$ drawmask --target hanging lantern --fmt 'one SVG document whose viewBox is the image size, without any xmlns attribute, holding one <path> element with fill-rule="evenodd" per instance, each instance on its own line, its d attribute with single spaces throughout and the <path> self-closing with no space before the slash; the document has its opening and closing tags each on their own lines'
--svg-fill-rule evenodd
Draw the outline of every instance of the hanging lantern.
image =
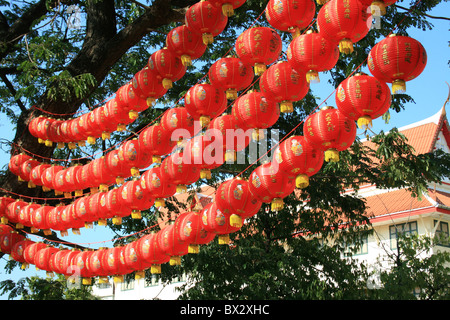
<svg viewBox="0 0 450 320">
<path fill-rule="evenodd" d="M 170 257 L 169 264 L 172 265 L 181 265 L 181 256 L 188 254 L 188 246 L 189 244 L 185 242 L 180 240 L 178 235 L 175 231 L 175 224 L 172 223 L 159 231 L 157 235 L 157 240 L 162 252 L 166 255 Z"/>
<path fill-rule="evenodd" d="M 8 205 L 17 200 L 10 197 L 0 197 L 0 220 L 1 218 L 0 225 L 0 236 L 2 228 L 4 228 L 3 226 L 8 224 L 8 220 L 7 215 Z"/>
<path fill-rule="evenodd" d="M 49 211 L 48 216 L 47 222 L 48 222 L 49 229 L 53 230 L 58 231 L 60 232 L 61 236 L 66 236 L 68 235 L 67 228 L 63 223 L 61 218 L 62 204 L 58 204 L 58 205 L 53 208 L 53 209 Z"/>
<path fill-rule="evenodd" d="M 251 140 L 251 135 L 247 134 L 244 130 L 238 127 L 236 119 L 231 115 L 224 115 L 217 117 L 210 122 L 205 133 L 206 138 L 211 141 L 208 147 L 212 147 L 208 153 L 216 163 L 221 163 L 221 161 L 232 162 L 236 161 L 237 157 L 236 153 L 245 149 L 249 144 Z"/>
<path fill-rule="evenodd" d="M 133 120 L 129 115 L 129 111 L 125 108 L 122 108 L 118 103 L 116 98 L 113 98 L 106 103 L 106 108 L 108 108 L 108 113 L 113 122 L 117 125 L 116 130 L 119 131 L 123 131 L 125 130 L 127 125 L 134 121 Z M 133 83 L 133 89 L 135 89 L 135 91 L 138 91 L 135 87 L 134 81 Z"/>
<path fill-rule="evenodd" d="M 168 262 L 170 259 L 170 257 L 164 253 L 161 249 L 159 244 L 157 238 L 158 233 L 152 233 L 147 235 L 146 235 L 141 238 L 137 241 L 137 249 L 138 255 L 145 263 L 150 265 L 150 270 L 152 274 L 161 274 L 161 264 Z"/>
<path fill-rule="evenodd" d="M 108 248 L 106 253 L 103 257 L 102 263 L 104 267 L 109 273 L 113 278 L 115 283 L 123 282 L 123 275 L 129 273 L 130 271 L 125 264 L 123 251 L 125 247 L 121 246 L 112 248 Z"/>
<path fill-rule="evenodd" d="M 305 122 L 303 130 L 304 136 L 312 146 L 326 152 L 325 153 L 325 161 L 328 162 L 330 161 L 335 162 L 339 161 L 339 152 L 348 149 L 355 140 L 357 131 L 355 122 L 344 115 L 337 109 L 330 107 L 324 107 L 319 111 L 309 116 Z"/>
<path fill-rule="evenodd" d="M 195 120 L 199 120 L 202 127 L 206 126 L 211 119 L 223 113 L 227 107 L 227 101 L 225 91 L 207 83 L 202 83 L 200 84 L 196 84 L 188 90 L 185 96 L 185 107 L 188 112 Z"/>
<path fill-rule="evenodd" d="M 51 258 L 52 255 L 58 253 L 59 249 L 49 245 L 46 246 L 46 247 L 37 251 L 35 258 L 35 265 L 37 269 L 45 271 L 49 277 L 53 275 L 50 268 L 49 262 Z"/>
<path fill-rule="evenodd" d="M 118 154 L 119 158 L 126 162 L 127 166 L 131 167 L 130 172 L 133 177 L 140 177 L 140 169 L 144 169 L 152 164 L 152 156 L 149 152 L 145 153 L 146 149 L 140 146 L 144 143 L 136 138 L 126 141 L 118 148 L 119 152 Z"/>
<path fill-rule="evenodd" d="M 72 191 L 75 191 L 75 196 L 81 196 L 83 193 L 83 188 L 79 182 L 78 179 L 79 171 L 82 170 L 82 165 L 78 164 L 75 164 L 68 168 L 67 167 L 66 173 L 64 178 L 67 188 Z"/>
<path fill-rule="evenodd" d="M 120 188 L 120 198 L 125 206 L 131 209 L 131 215 L 133 219 L 141 219 L 141 210 L 145 210 L 150 208 L 154 203 L 154 199 L 152 196 L 144 194 L 144 191 L 139 180 L 134 179 L 127 182 Z"/>
<path fill-rule="evenodd" d="M 53 207 L 47 205 L 43 205 L 38 208 L 32 212 L 30 212 L 30 219 L 32 227 L 32 230 L 35 232 L 39 229 L 43 230 L 44 235 L 50 235 L 53 233 L 52 232 L 49 228 L 48 222 L 47 220 L 49 212 L 51 211 Z"/>
<path fill-rule="evenodd" d="M 320 170 L 323 164 L 324 158 L 324 154 L 322 150 L 314 148 L 303 136 L 294 135 L 281 142 L 279 146 L 275 151 L 272 161 L 272 165 L 289 176 L 295 178 L 297 188 L 306 188 L 309 184 L 309 178 Z"/>
<path fill-rule="evenodd" d="M 124 250 L 123 254 L 124 254 L 125 263 L 130 270 L 135 271 L 135 278 L 136 280 L 145 278 L 145 270 L 151 266 L 151 264 L 146 262 L 139 254 L 138 247 L 138 241 L 134 241 L 129 243 L 124 246 Z"/>
<path fill-rule="evenodd" d="M 122 218 L 127 216 L 131 214 L 131 209 L 124 205 L 124 204 L 121 200 L 121 194 L 120 196 L 121 189 L 119 188 L 114 188 L 106 193 L 106 199 L 105 197 L 106 205 L 107 209 L 114 214 L 114 215 L 112 219 L 113 224 L 117 225 L 121 225 L 122 223 Z"/>
<path fill-rule="evenodd" d="M 156 124 L 148 127 L 142 131 L 138 138 L 141 143 L 142 141 L 141 148 L 142 151 L 152 155 L 152 159 L 153 163 L 161 163 L 161 156 L 165 155 L 171 152 L 173 148 L 177 142 L 171 139 L 172 131 L 164 130 L 162 126 L 158 124 Z"/>
<path fill-rule="evenodd" d="M 204 53 L 206 51 L 207 45 L 203 43 L 202 36 L 198 33 L 191 31 L 186 25 L 182 25 L 174 28 L 169 32 L 166 38 L 166 47 L 182 60 L 181 61 L 184 66 L 188 66 L 192 65 L 192 61 L 201 57 Z"/>
<path fill-rule="evenodd" d="M 19 181 L 21 181 L 20 175 L 21 171 L 21 167 L 24 162 L 28 160 L 32 160 L 32 157 L 22 153 L 12 156 L 9 162 L 8 167 L 11 172 L 18 177 Z"/>
<path fill-rule="evenodd" d="M 360 0 L 360 1 L 364 8 L 369 8 L 370 6 L 370 11 L 373 16 L 382 16 L 386 14 L 386 7 L 387 7 L 397 2 L 397 0 Z"/>
<path fill-rule="evenodd" d="M 19 223 L 19 216 L 20 212 L 28 203 L 20 199 L 18 199 L 14 201 L 9 203 L 6 208 L 5 215 L 4 219 L 2 219 L 2 222 L 15 224 Z"/>
<path fill-rule="evenodd" d="M 131 169 L 122 161 L 119 155 L 119 151 L 118 149 L 114 149 L 109 152 L 105 157 L 105 166 L 106 172 L 110 172 L 113 177 L 115 177 L 116 183 L 117 184 L 122 184 L 124 181 L 124 179 L 130 176 Z"/>
<path fill-rule="evenodd" d="M 65 249 L 61 250 L 61 248 L 59 251 L 54 254 L 50 257 L 49 265 L 51 272 L 64 275 L 66 274 L 66 272 L 62 267 L 62 262 L 65 256 L 70 250 Z"/>
<path fill-rule="evenodd" d="M 97 125 L 98 126 L 102 128 L 102 131 L 101 136 L 102 140 L 110 139 L 111 132 L 113 132 L 117 129 L 117 125 L 111 118 L 108 107 L 105 105 L 98 107 L 92 111 L 94 116 L 94 120 Z"/>
<path fill-rule="evenodd" d="M 168 132 L 171 136 L 171 140 L 176 141 L 180 144 L 185 140 L 190 138 L 200 131 L 201 127 L 196 125 L 193 118 L 185 107 L 180 106 L 178 107 L 171 108 L 165 111 L 161 118 L 161 123 L 162 129 Z"/>
<path fill-rule="evenodd" d="M 199 168 L 191 164 L 183 163 L 183 151 L 179 150 L 171 155 L 164 159 L 161 166 L 162 179 L 170 182 L 176 185 L 176 190 L 179 194 L 187 191 L 187 186 L 190 185 L 198 180 L 200 176 L 200 172 Z"/>
<path fill-rule="evenodd" d="M 28 183 L 28 187 L 30 188 L 34 188 L 35 186 L 31 181 L 31 177 L 30 175 L 33 168 L 40 164 L 40 162 L 36 160 L 32 159 L 31 159 L 24 161 L 20 168 L 19 178 L 23 181 L 29 182 Z"/>
<path fill-rule="evenodd" d="M 242 6 L 246 1 L 247 0 L 209 0 L 213 5 L 219 8 L 221 8 L 223 15 L 230 17 L 234 15 L 234 10 Z"/>
<path fill-rule="evenodd" d="M 353 52 L 353 44 L 365 37 L 370 29 L 372 16 L 366 11 L 359 0 L 347 0 L 343 1 L 337 0 L 331 0 L 324 5 L 319 11 L 317 18 L 317 26 L 320 33 L 331 41 L 338 42 L 340 53 L 349 54 Z"/>
<path fill-rule="evenodd" d="M 45 170 L 52 166 L 49 164 L 42 163 L 32 168 L 30 175 L 30 186 L 43 186 L 42 178 Z"/>
<path fill-rule="evenodd" d="M 337 108 L 347 117 L 357 122 L 358 126 L 365 129 L 372 127 L 372 120 L 381 116 L 390 109 L 391 101 L 391 93 L 389 88 L 386 83 L 381 81 L 374 77 L 360 73 L 346 79 L 340 83 L 336 91 L 335 99 Z"/>
<path fill-rule="evenodd" d="M 149 107 L 159 98 L 166 94 L 168 89 L 164 87 L 161 80 L 159 79 L 155 70 L 151 70 L 147 67 L 146 67 L 136 73 L 132 80 L 133 88 L 134 93 L 141 98 L 146 100 Z"/>
<path fill-rule="evenodd" d="M 263 140 L 264 136 L 264 130 L 274 125 L 278 121 L 280 114 L 278 104 L 273 100 L 266 98 L 265 94 L 257 91 L 251 91 L 237 98 L 232 108 L 232 114 L 237 121 L 238 127 L 246 129 L 253 129 L 252 136 L 255 141 Z"/>
<path fill-rule="evenodd" d="M 272 64 L 279 59 L 282 49 L 282 43 L 281 38 L 275 30 L 267 27 L 252 27 L 240 34 L 235 43 L 235 49 L 238 56 L 243 62 L 254 66 L 254 73 L 258 76 L 262 75 L 265 70 L 266 72 L 266 66 Z"/>
<path fill-rule="evenodd" d="M 68 136 L 67 140 L 69 141 L 69 146 L 70 150 L 75 148 L 75 143 L 86 140 L 87 138 L 86 132 L 84 132 L 80 124 L 80 118 L 77 118 L 69 120 L 66 123 L 66 136 Z M 100 136 L 101 132 L 96 134 L 95 138 L 96 137 Z M 92 118 L 94 114 L 92 111 Z M 102 128 L 100 127 L 96 126 L 98 127 L 96 128 Z"/>
<path fill-rule="evenodd" d="M 228 21 L 228 17 L 222 13 L 222 11 L 216 7 L 209 1 L 205 0 L 202 0 L 189 7 L 185 14 L 185 25 L 193 32 L 198 33 L 202 35 L 203 43 L 206 45 L 213 43 L 214 37 L 220 34 L 224 29 Z"/>
<path fill-rule="evenodd" d="M 21 208 L 18 217 L 18 224 L 16 224 L 16 229 L 20 229 L 24 227 L 32 227 L 31 216 L 31 214 L 41 206 L 40 204 L 34 203 L 28 203 Z"/>
<path fill-rule="evenodd" d="M 99 277 L 99 283 L 103 284 L 104 283 L 108 283 L 108 274 L 107 270 L 103 267 L 102 262 L 104 260 L 104 256 L 107 252 L 107 248 L 99 248 L 93 252 L 92 253 L 88 261 L 88 267 L 91 272 L 98 277 Z"/>
<path fill-rule="evenodd" d="M 53 184 L 55 192 L 55 195 L 64 194 L 65 198 L 71 198 L 71 190 L 70 190 L 65 182 L 65 178 L 67 170 L 66 168 L 65 168 L 55 173 L 54 181 Z"/>
<path fill-rule="evenodd" d="M 158 165 L 148 170 L 141 176 L 140 183 L 145 195 L 151 197 L 155 199 L 154 207 L 165 207 L 165 199 L 173 196 L 176 192 L 176 185 L 171 181 L 163 180 L 163 175 L 161 171 L 161 167 L 162 166 Z"/>
<path fill-rule="evenodd" d="M 152 101 L 151 99 L 143 98 L 136 94 L 134 90 L 133 83 L 129 82 L 123 86 L 119 89 L 117 94 L 119 97 L 119 102 L 118 100 L 119 105 L 125 108 L 129 111 L 129 115 L 130 119 L 134 120 L 138 117 L 139 113 L 147 109 L 151 105 Z"/>
<path fill-rule="evenodd" d="M 219 244 L 224 245 L 229 244 L 230 239 L 229 234 L 237 231 L 241 228 L 238 226 L 232 226 L 230 222 L 230 215 L 232 214 L 227 214 L 217 207 L 217 204 L 214 202 L 206 205 L 201 212 L 201 218 L 204 229 L 208 232 L 217 235 Z"/>
<path fill-rule="evenodd" d="M 393 94 L 402 93 L 406 92 L 406 82 L 414 79 L 422 73 L 427 63 L 427 56 L 426 51 L 420 42 L 412 38 L 405 36 L 400 36 L 393 34 L 377 43 L 371 50 L 368 56 L 368 65 L 370 73 L 381 81 L 392 84 L 392 90 Z"/>
<path fill-rule="evenodd" d="M 216 191 L 215 202 L 217 206 L 221 211 L 230 216 L 230 225 L 234 227 L 241 227 L 244 219 L 248 218 L 256 214 L 261 207 L 262 203 L 259 199 L 252 194 L 250 188 L 250 184 L 247 180 L 239 178 L 233 178 L 220 184 Z"/>
<path fill-rule="evenodd" d="M 295 187 L 295 179 L 285 174 L 273 167 L 271 163 L 266 163 L 257 167 L 251 174 L 249 178 L 250 184 L 250 189 L 253 195 L 257 197 L 261 201 L 265 203 L 271 203 L 271 209 L 274 211 L 278 211 L 284 209 L 284 203 L 283 199 L 294 191 Z"/>
<path fill-rule="evenodd" d="M 251 65 L 246 64 L 236 57 L 227 56 L 229 57 L 222 58 L 216 61 L 210 68 L 208 72 L 209 79 L 212 85 L 216 86 L 218 88 L 225 90 L 227 99 L 232 100 L 237 99 L 237 92 L 245 89 L 252 84 L 254 74 L 251 69 Z"/>
<path fill-rule="evenodd" d="M 84 221 L 86 229 L 87 228 L 92 228 L 93 222 L 98 221 L 99 226 L 100 225 L 105 226 L 107 225 L 106 219 L 101 216 L 102 212 L 99 210 L 101 193 L 97 193 L 87 197 L 87 199 L 86 212 L 84 218 L 81 218 L 77 217 L 81 220 Z M 74 208 L 76 212 L 76 200 L 74 203 L 75 208 Z"/>
<path fill-rule="evenodd" d="M 340 55 L 338 47 L 333 42 L 329 40 L 320 33 L 309 31 L 305 34 L 303 34 L 294 39 L 290 44 L 286 53 L 288 60 L 292 67 L 298 72 L 306 75 L 306 80 L 310 83 L 316 83 L 320 82 L 319 72 L 322 72 L 330 70 L 336 65 Z"/>
<path fill-rule="evenodd" d="M 11 258 L 20 263 L 21 263 L 21 269 L 26 269 L 28 265 L 25 260 L 24 256 L 24 252 L 27 247 L 35 243 L 34 242 L 34 241 L 28 239 L 24 239 L 24 240 L 16 242 L 12 247 L 11 250 Z"/>
<path fill-rule="evenodd" d="M 4 234 L 0 236 L 0 246 L 1 252 L 7 254 L 11 254 L 12 249 L 15 244 L 21 241 L 25 240 L 25 236 L 22 234 L 15 231 L 11 231 L 11 232 Z"/>
<path fill-rule="evenodd" d="M 165 47 L 154 52 L 150 57 L 148 61 L 148 68 L 155 71 L 162 80 L 162 84 L 165 89 L 169 89 L 173 87 L 173 82 L 175 82 L 182 78 L 186 74 L 187 68 L 182 62 L 180 58 L 167 48 Z"/>
<path fill-rule="evenodd" d="M 28 129 L 31 135 L 37 138 L 38 138 L 39 143 L 42 143 L 41 129 L 42 123 L 45 119 L 46 118 L 41 115 L 39 116 L 34 118 L 30 121 L 28 125 Z"/>
<path fill-rule="evenodd" d="M 177 217 L 179 238 L 182 241 L 188 243 L 188 253 L 198 253 L 200 246 L 210 243 L 215 238 L 216 234 L 206 231 L 206 230 L 202 222 L 202 215 L 198 212 L 188 212 L 188 213 L 181 215 Z"/>
<path fill-rule="evenodd" d="M 75 257 L 74 255 L 73 262 L 74 264 L 77 268 L 78 276 L 80 276 L 82 281 L 83 286 L 84 285 L 91 285 L 92 283 L 92 279 L 95 275 L 89 268 L 89 260 L 93 252 L 94 251 L 88 250 L 83 250 L 85 251 L 80 251 Z"/>
<path fill-rule="evenodd" d="M 48 245 L 42 242 L 34 242 L 26 247 L 24 250 L 23 255 L 25 262 L 29 265 L 36 265 L 36 254 L 42 249 L 46 248 L 47 246 Z"/>
<path fill-rule="evenodd" d="M 304 73 L 300 73 L 292 68 L 290 62 L 286 61 L 282 61 L 269 67 L 260 78 L 259 82 L 261 91 L 267 98 L 276 101 L 280 106 L 280 113 L 289 113 L 293 112 L 293 102 L 303 99 L 309 91 L 309 84 L 307 81 Z"/>
<path fill-rule="evenodd" d="M 64 167 L 60 165 L 51 165 L 51 166 L 44 170 L 41 179 L 43 187 L 43 191 L 49 191 L 53 189 L 54 190 L 55 189 L 54 182 L 56 175 L 57 172 L 64 169 Z"/>
<path fill-rule="evenodd" d="M 278 30 L 292 33 L 293 37 L 299 36 L 300 31 L 308 27 L 312 21 L 315 15 L 316 7 L 313 0 L 301 0 L 297 1 L 279 0 L 269 0 L 266 6 L 265 15 L 268 22 L 271 26 Z"/>
</svg>

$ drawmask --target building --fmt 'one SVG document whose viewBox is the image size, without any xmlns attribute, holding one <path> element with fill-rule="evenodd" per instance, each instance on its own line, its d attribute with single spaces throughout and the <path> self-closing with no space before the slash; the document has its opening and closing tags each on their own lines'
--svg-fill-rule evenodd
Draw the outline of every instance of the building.
<svg viewBox="0 0 450 320">
<path fill-rule="evenodd" d="M 389 259 L 386 258 L 386 254 L 396 249 L 396 240 L 399 233 L 415 233 L 432 236 L 438 233 L 443 233 L 448 239 L 449 235 L 450 211 L 450 180 L 447 179 L 438 184 L 429 185 L 428 190 L 419 197 L 413 197 L 410 191 L 403 189 L 379 189 L 372 185 L 362 185 L 357 194 L 366 200 L 367 212 L 374 230 L 373 235 L 361 239 L 363 244 L 352 257 L 365 261 L 369 265 L 373 265 L 378 261 L 385 262 L 384 267 L 389 267 Z M 429 152 L 437 148 L 449 153 L 450 133 L 445 107 L 436 114 L 419 122 L 400 128 L 399 131 L 405 135 L 417 155 Z M 144 280 L 135 281 L 129 284 L 121 284 L 102 288 L 95 288 L 94 293 L 106 299 L 174 299 L 179 295 L 175 289 L 184 281 L 180 279 L 165 287 L 160 284 L 155 277 L 152 284 L 145 284 Z M 202 207 L 211 201 L 214 189 L 210 187 L 205 187 L 191 199 L 184 196 L 179 200 L 190 202 L 192 207 L 198 206 Z M 443 243 L 432 250 L 450 250 L 449 243 Z M 364 141 L 366 145 L 371 146 L 371 141 Z"/>
</svg>

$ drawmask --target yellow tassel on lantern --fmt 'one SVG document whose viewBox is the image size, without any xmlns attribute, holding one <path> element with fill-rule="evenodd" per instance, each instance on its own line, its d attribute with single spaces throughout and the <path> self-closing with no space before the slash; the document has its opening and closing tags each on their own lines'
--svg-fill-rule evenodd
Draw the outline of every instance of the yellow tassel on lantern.
<svg viewBox="0 0 450 320">
<path fill-rule="evenodd" d="M 68 143 L 68 147 L 71 151 L 72 150 L 76 149 L 77 145 L 75 144 L 77 143 L 71 142 Z"/>
<path fill-rule="evenodd" d="M 133 166 L 130 170 L 132 176 L 135 177 L 139 177 L 140 175 L 140 173 L 139 168 L 134 167 Z"/>
<path fill-rule="evenodd" d="M 180 57 L 183 65 L 186 66 L 190 66 L 192 65 L 192 61 L 190 56 L 188 55 L 183 55 Z"/>
<path fill-rule="evenodd" d="M 169 263 L 171 266 L 180 265 L 181 265 L 181 257 L 179 256 L 171 256 L 170 259 Z"/>
<path fill-rule="evenodd" d="M 235 89 L 230 88 L 226 90 L 226 98 L 229 100 L 233 100 L 237 99 L 237 90 Z"/>
<path fill-rule="evenodd" d="M 373 1 L 371 5 L 371 14 L 374 16 L 382 16 L 386 14 L 386 7 L 383 1 Z"/>
<path fill-rule="evenodd" d="M 112 221 L 114 225 L 121 225 L 122 223 L 122 218 L 117 216 L 116 216 L 112 218 Z"/>
<path fill-rule="evenodd" d="M 44 144 L 45 142 L 42 138 L 38 138 L 38 143 L 40 144 Z"/>
<path fill-rule="evenodd" d="M 28 269 L 29 265 L 28 263 L 24 262 L 23 262 L 21 266 L 21 269 L 24 270 Z"/>
<path fill-rule="evenodd" d="M 147 97 L 146 102 L 148 107 L 152 106 L 156 100 L 155 98 L 151 97 Z"/>
<path fill-rule="evenodd" d="M 183 193 L 187 192 L 187 188 L 186 185 L 177 185 L 176 188 L 176 192 L 179 193 Z"/>
<path fill-rule="evenodd" d="M 261 75 L 265 72 L 267 68 L 265 64 L 261 63 L 256 63 L 254 66 L 254 72 L 256 76 L 260 76 Z"/>
<path fill-rule="evenodd" d="M 152 158 L 152 162 L 155 163 L 161 163 L 161 157 L 157 155 L 153 155 Z"/>
<path fill-rule="evenodd" d="M 107 192 L 108 190 L 108 185 L 106 184 L 100 184 L 99 189 L 100 192 Z"/>
<path fill-rule="evenodd" d="M 150 270 L 151 274 L 160 274 L 161 272 L 161 265 L 157 264 L 153 265 L 151 265 Z"/>
<path fill-rule="evenodd" d="M 233 227 L 241 228 L 243 223 L 242 220 L 242 219 L 239 215 L 235 214 L 232 214 L 230 217 L 230 225 Z"/>
<path fill-rule="evenodd" d="M 140 219 L 142 218 L 141 211 L 139 210 L 132 210 L 132 211 L 131 215 L 133 219 Z"/>
<path fill-rule="evenodd" d="M 111 136 L 109 132 L 102 132 L 102 140 L 105 140 L 110 139 L 110 135 Z"/>
<path fill-rule="evenodd" d="M 24 228 L 23 224 L 19 223 L 16 223 L 16 229 L 23 229 Z"/>
<path fill-rule="evenodd" d="M 325 161 L 328 162 L 338 162 L 339 160 L 339 152 L 335 149 L 329 149 L 325 151 Z"/>
<path fill-rule="evenodd" d="M 135 280 L 137 280 L 145 278 L 145 271 L 141 271 L 143 270 L 140 271 L 136 271 L 135 274 Z"/>
<path fill-rule="evenodd" d="M 79 147 L 84 147 L 86 145 L 85 141 L 79 141 L 78 144 Z"/>
<path fill-rule="evenodd" d="M 202 170 L 201 168 L 200 174 L 200 178 L 203 179 L 211 179 L 211 171 L 208 169 L 203 168 Z"/>
<path fill-rule="evenodd" d="M 214 38 L 212 34 L 210 33 L 203 33 L 202 36 L 203 43 L 206 45 L 212 44 L 214 42 Z"/>
<path fill-rule="evenodd" d="M 280 102 L 280 112 L 283 113 L 292 113 L 293 111 L 293 105 L 292 101 L 285 100 L 285 101 Z"/>
<path fill-rule="evenodd" d="M 347 54 L 351 54 L 353 51 L 353 44 L 351 40 L 349 39 L 342 39 L 339 43 L 339 51 L 342 53 Z"/>
<path fill-rule="evenodd" d="M 79 228 L 72 228 L 72 233 L 76 235 L 80 235 L 81 234 Z"/>
<path fill-rule="evenodd" d="M 65 192 L 64 195 L 65 198 L 68 199 L 72 198 L 72 196 L 71 192 Z"/>
<path fill-rule="evenodd" d="M 167 78 L 164 78 L 162 81 L 163 87 L 166 89 L 171 89 L 173 85 L 172 80 Z"/>
<path fill-rule="evenodd" d="M 98 193 L 99 189 L 98 187 L 91 187 L 90 189 L 90 193 L 93 194 Z"/>
<path fill-rule="evenodd" d="M 301 174 L 296 177 L 296 187 L 302 189 L 307 187 L 308 185 L 309 187 L 309 176 L 305 174 Z"/>
<path fill-rule="evenodd" d="M 83 195 L 83 190 L 76 190 L 75 192 L 75 196 L 77 196 L 78 197 Z"/>
<path fill-rule="evenodd" d="M 297 27 L 291 26 L 293 27 L 289 27 L 288 32 L 292 34 L 293 39 L 297 38 L 301 33 L 299 28 Z"/>
<path fill-rule="evenodd" d="M 61 237 L 65 237 L 68 236 L 68 231 L 67 230 L 64 230 L 60 231 L 60 233 Z"/>
<path fill-rule="evenodd" d="M 87 142 L 90 144 L 95 144 L 96 142 L 96 138 L 91 136 L 90 135 L 87 139 Z"/>
<path fill-rule="evenodd" d="M 156 199 L 155 200 L 155 204 L 154 202 L 155 207 L 165 207 L 165 200 L 162 198 L 158 198 Z"/>
<path fill-rule="evenodd" d="M 392 93 L 395 94 L 402 93 L 406 92 L 406 84 L 404 80 L 397 79 L 392 82 Z"/>
<path fill-rule="evenodd" d="M 306 74 L 306 79 L 308 83 L 319 83 L 320 81 L 319 73 L 317 71 L 313 70 L 309 70 Z"/>
<path fill-rule="evenodd" d="M 129 118 L 132 120 L 134 120 L 138 118 L 139 114 L 139 112 L 132 110 L 130 111 L 129 112 Z"/>
<path fill-rule="evenodd" d="M 1 217 L 0 222 L 1 220 L 1 224 L 8 224 L 8 218 L 4 217 Z"/>
<path fill-rule="evenodd" d="M 199 252 L 199 245 L 197 244 L 189 244 L 188 249 L 188 253 L 194 254 L 198 254 Z"/>
<path fill-rule="evenodd" d="M 230 17 L 234 15 L 234 9 L 232 4 L 230 3 L 226 3 L 222 5 L 222 12 L 225 16 Z"/>
<path fill-rule="evenodd" d="M 44 142 L 45 146 L 50 147 L 53 145 L 52 141 L 48 140 L 45 140 L 45 144 Z"/>
<path fill-rule="evenodd" d="M 99 219 L 98 221 L 98 225 L 101 226 L 107 226 L 107 220 L 105 219 Z"/>
<path fill-rule="evenodd" d="M 31 227 L 30 232 L 34 234 L 34 233 L 38 233 L 39 231 L 40 230 L 34 227 Z"/>
<path fill-rule="evenodd" d="M 252 137 L 254 141 L 258 141 L 263 140 L 265 136 L 264 131 L 265 130 L 261 129 L 255 128 L 257 129 L 254 129 L 252 133 Z"/>
<path fill-rule="evenodd" d="M 92 283 L 92 279 L 90 278 L 82 278 L 82 284 L 85 285 L 91 285 Z"/>
<path fill-rule="evenodd" d="M 271 210 L 274 211 L 278 211 L 283 209 L 284 207 L 284 203 L 283 199 L 279 198 L 274 198 L 271 203 Z"/>
<path fill-rule="evenodd" d="M 360 129 L 367 129 L 372 127 L 372 118 L 369 116 L 362 116 L 357 120 L 357 124 Z"/>
<path fill-rule="evenodd" d="M 125 280 L 124 279 L 123 275 L 114 275 L 113 278 L 114 283 L 121 283 Z"/>
<path fill-rule="evenodd" d="M 57 196 L 63 195 L 63 192 L 58 190 L 55 190 L 54 192 L 56 197 Z"/>
<path fill-rule="evenodd" d="M 122 177 L 118 176 L 115 180 L 116 180 L 116 184 L 123 184 L 125 181 L 126 180 Z"/>
<path fill-rule="evenodd" d="M 203 115 L 199 117 L 200 124 L 202 127 L 206 127 L 209 123 L 210 121 L 210 117 L 205 115 Z"/>
<path fill-rule="evenodd" d="M 316 0 L 316 2 L 318 5 L 322 5 L 328 2 L 330 0 Z"/>
<path fill-rule="evenodd" d="M 228 234 L 221 234 L 223 235 L 218 235 L 218 244 L 220 245 L 224 245 L 229 244 L 230 240 L 230 239 Z"/>
<path fill-rule="evenodd" d="M 28 184 L 28 188 L 34 188 L 37 186 L 31 181 L 29 181 Z"/>
<path fill-rule="evenodd" d="M 126 129 L 126 125 L 124 124 L 118 124 L 117 127 L 117 131 L 118 131 L 120 132 L 125 130 Z"/>
<path fill-rule="evenodd" d="M 108 277 L 104 276 L 106 277 L 100 277 L 98 278 L 99 284 L 104 284 L 109 283 Z"/>
<path fill-rule="evenodd" d="M 225 162 L 235 162 L 236 160 L 236 152 L 233 150 L 227 150 L 225 154 Z"/>
<path fill-rule="evenodd" d="M 59 149 L 63 149 L 65 146 L 64 142 L 58 142 L 57 145 L 58 150 Z"/>
<path fill-rule="evenodd" d="M 93 227 L 93 223 L 91 222 L 85 222 L 85 228 L 88 229 L 92 229 Z"/>
</svg>

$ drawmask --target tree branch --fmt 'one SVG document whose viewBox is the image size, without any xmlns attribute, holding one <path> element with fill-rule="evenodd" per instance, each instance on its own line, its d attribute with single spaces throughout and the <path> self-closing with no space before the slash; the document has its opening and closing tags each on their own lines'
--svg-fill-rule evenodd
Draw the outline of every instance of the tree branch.
<svg viewBox="0 0 450 320">
<path fill-rule="evenodd" d="M 20 99 L 18 99 L 15 97 L 17 92 L 12 84 L 4 73 L 0 73 L 0 77 L 5 84 L 8 89 L 22 112 L 25 112 L 27 109 Z"/>
<path fill-rule="evenodd" d="M 434 16 L 421 12 L 418 14 L 434 19 L 438 19 L 450 21 L 450 18 L 448 17 L 444 17 Z M 401 9 L 408 11 L 411 9 L 407 8 L 406 8 L 396 4 L 394 6 Z"/>
</svg>

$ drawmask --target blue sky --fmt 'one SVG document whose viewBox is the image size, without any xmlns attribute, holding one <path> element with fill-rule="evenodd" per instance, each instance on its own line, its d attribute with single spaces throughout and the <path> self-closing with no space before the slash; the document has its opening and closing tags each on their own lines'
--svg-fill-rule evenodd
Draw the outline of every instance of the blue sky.
<svg viewBox="0 0 450 320">
<path fill-rule="evenodd" d="M 382 119 L 378 119 L 373 122 L 373 131 L 377 132 L 381 130 L 387 131 L 394 127 L 401 127 L 419 121 L 435 114 L 441 109 L 447 97 L 449 91 L 446 81 L 450 83 L 450 69 L 447 63 L 450 59 L 449 34 L 450 25 L 449 21 L 432 19 L 434 30 L 430 31 L 416 30 L 410 33 L 411 36 L 421 42 L 427 51 L 428 59 L 427 65 L 423 73 L 417 78 L 407 83 L 407 93 L 413 97 L 416 103 L 409 103 L 403 111 L 399 113 L 391 112 L 391 118 L 389 124 L 385 124 Z M 72 235 L 63 239 L 81 244 L 88 247 L 95 248 L 102 246 L 110 247 L 113 234 L 106 227 L 96 226 L 92 229 L 81 229 L 81 236 Z M 46 276 L 42 271 L 37 272 L 33 265 L 25 272 L 16 269 L 12 274 L 7 274 L 4 270 L 4 266 L 8 257 L 4 256 L 0 261 L 0 281 L 7 279 L 17 280 L 23 277 L 34 275 Z M 311 85 L 314 94 L 324 99 L 330 95 L 334 89 L 326 81 L 326 77 L 321 77 L 321 83 Z M 0 114 L 0 131 L 3 139 L 12 140 L 14 131 L 8 126 L 5 116 Z M 450 2 L 442 2 L 429 14 L 437 16 L 444 16 L 450 14 Z M 10 155 L 0 149 L 0 166 L 7 165 Z M 328 105 L 335 106 L 334 95 L 327 101 Z M 41 241 L 38 237 L 32 235 L 30 239 L 34 241 Z M 6 297 L 0 295 L 0 300 Z M 369 74 L 368 70 L 361 70 Z"/>
</svg>

